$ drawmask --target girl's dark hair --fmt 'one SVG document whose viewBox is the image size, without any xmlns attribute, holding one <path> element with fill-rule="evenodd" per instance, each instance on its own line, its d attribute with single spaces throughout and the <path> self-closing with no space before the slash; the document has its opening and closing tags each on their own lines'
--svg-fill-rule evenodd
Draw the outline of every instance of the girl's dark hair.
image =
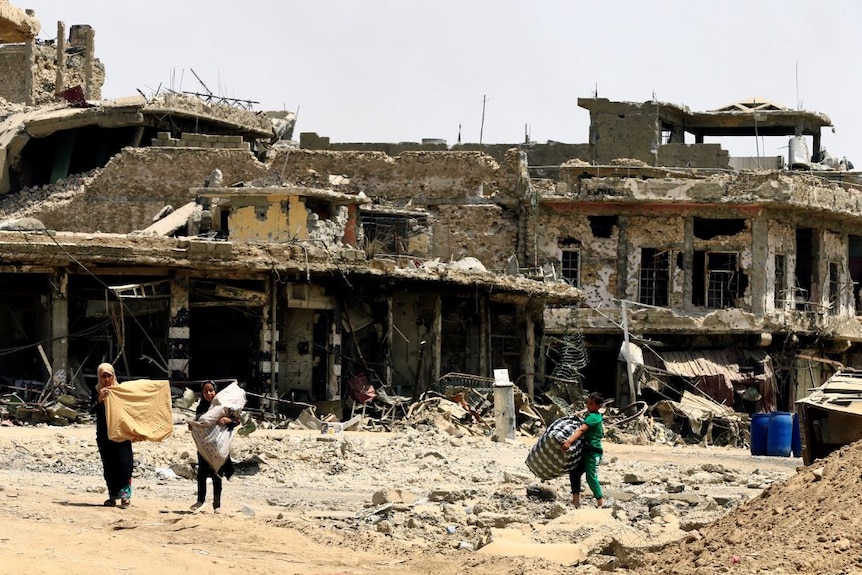
<svg viewBox="0 0 862 575">
<path fill-rule="evenodd" d="M 201 384 L 201 396 L 196 409 L 196 419 L 208 410 L 211 403 L 203 397 L 203 391 L 204 387 L 208 384 L 213 386 L 214 393 L 218 391 L 217 387 L 214 381 L 210 380 Z"/>
<path fill-rule="evenodd" d="M 605 400 L 603 394 L 599 392 L 593 392 L 588 396 L 588 400 L 589 399 L 596 403 L 597 405 L 602 406 Z"/>
</svg>

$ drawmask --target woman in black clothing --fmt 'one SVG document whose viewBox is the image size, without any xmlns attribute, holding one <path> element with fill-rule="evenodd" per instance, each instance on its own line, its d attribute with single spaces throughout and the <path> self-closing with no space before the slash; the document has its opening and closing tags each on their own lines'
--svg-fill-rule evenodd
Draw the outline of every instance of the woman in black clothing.
<svg viewBox="0 0 862 575">
<path fill-rule="evenodd" d="M 116 500 L 120 499 L 120 507 L 124 508 L 129 506 L 132 491 L 131 482 L 133 467 L 133 454 L 131 441 L 113 441 L 108 436 L 105 400 L 112 386 L 119 385 L 116 379 L 114 367 L 109 363 L 101 363 L 97 369 L 98 382 L 96 388 L 97 395 L 96 412 L 96 440 L 103 467 L 103 471 L 108 493 L 108 497 L 102 505 L 112 507 L 116 506 Z"/>
<path fill-rule="evenodd" d="M 207 487 L 206 482 L 209 477 L 213 484 L 213 513 L 219 513 L 222 489 L 222 476 L 230 479 L 234 472 L 233 464 L 229 456 L 219 470 L 214 470 L 198 450 L 197 487 L 197 501 L 191 507 L 192 511 L 199 508 L 205 503 Z M 210 381 L 202 385 L 201 399 L 196 409 L 195 421 L 208 411 L 216 394 L 215 383 Z M 226 415 L 219 418 L 217 424 L 228 426 L 229 430 L 239 424 L 238 418 Z"/>
</svg>

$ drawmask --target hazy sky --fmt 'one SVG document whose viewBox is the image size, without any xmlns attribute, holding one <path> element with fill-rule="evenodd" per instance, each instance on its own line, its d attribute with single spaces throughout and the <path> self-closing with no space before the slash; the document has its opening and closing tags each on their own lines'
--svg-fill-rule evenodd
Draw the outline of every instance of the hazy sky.
<svg viewBox="0 0 862 575">
<path fill-rule="evenodd" d="M 825 132 L 822 144 L 837 157 L 846 156 L 862 169 L 862 123 L 858 56 L 862 53 L 862 1 L 844 0 L 828 3 L 830 10 L 799 0 L 772 1 L 622 0 L 434 0 L 272 0 L 266 1 L 202 0 L 11 0 L 16 7 L 34 9 L 42 24 L 41 39 L 55 38 L 57 21 L 94 26 L 96 53 L 108 72 L 102 95 L 107 98 L 155 92 L 159 87 L 204 92 L 191 69 L 218 95 L 258 101 L 262 110 L 299 110 L 296 137 L 302 131 L 318 132 L 336 142 L 391 142 L 441 138 L 454 145 L 461 124 L 463 142 L 491 143 L 523 142 L 527 125 L 532 141 L 587 142 L 590 114 L 577 106 L 577 98 L 594 95 L 620 101 L 660 100 L 704 111 L 756 96 L 829 115 L 837 133 Z M 725 146 L 737 155 L 778 155 L 787 156 L 786 137 L 757 142 L 751 137 Z M 483 96 L 487 98 L 482 130 Z"/>
</svg>

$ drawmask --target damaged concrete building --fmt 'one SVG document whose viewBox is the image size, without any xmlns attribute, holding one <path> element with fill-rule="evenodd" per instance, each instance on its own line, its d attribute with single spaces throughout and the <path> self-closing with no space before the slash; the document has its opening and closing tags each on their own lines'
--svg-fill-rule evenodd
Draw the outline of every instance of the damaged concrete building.
<svg viewBox="0 0 862 575">
<path fill-rule="evenodd" d="M 0 86 L 0 274 L 0 384 L 32 398 L 47 381 L 92 389 L 96 364 L 112 360 L 124 376 L 166 378 L 176 382 L 236 377 L 265 408 L 273 398 L 316 403 L 337 414 L 351 382 L 361 377 L 396 394 L 417 395 L 452 374 L 485 377 L 501 367 L 531 390 L 536 373 L 546 305 L 576 304 L 582 293 L 568 284 L 497 273 L 511 254 L 500 243 L 517 231 L 517 171 L 503 170 L 484 153 L 413 155 L 304 153 L 290 143 L 295 115 L 257 112 L 231 102 L 174 92 L 112 100 L 98 99 L 102 79 L 90 28 L 83 53 L 64 37 L 65 24 L 58 24 L 58 39 L 49 46 L 35 39 L 39 26 L 33 15 L 2 4 L 0 58 L 4 77 L 31 77 L 27 82 Z M 85 83 L 69 93 L 58 71 L 76 68 L 68 60 L 80 56 Z M 484 200 L 467 216 L 464 209 L 483 188 L 501 200 Z M 56 83 L 39 82 L 56 70 Z"/>
<path fill-rule="evenodd" d="M 184 380 L 236 378 L 261 396 L 337 405 L 357 377 L 413 397 L 450 377 L 483 380 L 502 367 L 529 395 L 575 381 L 626 404 L 636 396 L 664 393 L 677 380 L 697 386 L 721 403 L 734 404 L 752 387 L 766 407 L 785 407 L 837 364 L 852 365 L 862 333 L 857 316 L 862 275 L 862 236 L 853 232 L 862 218 L 858 175 L 822 162 L 819 129 L 832 125 L 828 117 L 755 99 L 705 113 L 662 102 L 630 103 L 591 98 L 578 101 L 592 120 L 587 144 L 447 145 L 441 142 L 336 144 L 309 131 L 292 144 L 294 115 L 260 113 L 182 92 L 102 101 L 99 95 L 104 71 L 94 56 L 93 30 L 83 29 L 83 50 L 58 24 L 58 39 L 48 47 L 35 40 L 39 25 L 33 16 L 0 4 L 0 66 L 30 80 L 0 87 L 0 311 L 0 378 L 16 389 L 44 382 L 47 363 L 55 380 L 91 383 L 98 362 L 116 360 L 123 374 Z M 733 158 L 709 137 L 788 136 L 794 153 L 786 164 L 782 158 Z M 811 140 L 814 153 L 801 152 Z"/>
<path fill-rule="evenodd" d="M 590 361 L 580 374 L 591 389 L 599 389 L 625 406 L 633 397 L 668 398 L 669 387 L 679 390 L 694 386 L 722 404 L 742 410 L 792 409 L 793 401 L 841 366 L 858 362 L 862 239 L 857 230 L 862 217 L 860 178 L 846 162 L 833 162 L 821 147 L 820 130 L 832 125 L 828 117 L 820 113 L 789 109 L 764 99 L 751 99 L 708 112 L 693 112 L 682 106 L 659 102 L 631 103 L 589 97 L 578 102 L 591 116 L 589 142 L 582 144 L 520 143 L 517 161 L 510 146 L 457 145 L 450 148 L 450 155 L 479 150 L 501 161 L 501 169 L 512 172 L 517 204 L 507 208 L 514 219 L 508 241 L 498 240 L 495 254 L 484 254 L 491 265 L 512 253 L 535 274 L 562 278 L 585 293 L 581 307 L 551 307 L 544 313 L 546 342 L 550 347 L 574 332 L 582 334 Z M 734 157 L 707 138 L 787 136 L 789 157 Z M 301 134 L 300 146 L 342 154 L 349 150 L 389 149 L 379 144 L 334 144 L 316 134 Z M 393 147 L 402 155 L 440 145 L 399 143 Z M 540 372 L 549 377 L 556 367 L 552 359 Z M 443 209 L 436 200 L 423 204 L 436 213 Z"/>
</svg>

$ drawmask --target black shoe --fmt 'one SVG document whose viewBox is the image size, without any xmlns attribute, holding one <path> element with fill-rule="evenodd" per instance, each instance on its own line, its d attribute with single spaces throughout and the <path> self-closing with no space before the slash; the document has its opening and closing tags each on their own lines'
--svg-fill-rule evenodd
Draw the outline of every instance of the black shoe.
<svg viewBox="0 0 862 575">
<path fill-rule="evenodd" d="M 115 507 L 116 505 L 116 500 L 112 499 L 108 499 L 103 502 L 103 506 L 108 507 Z"/>
</svg>

